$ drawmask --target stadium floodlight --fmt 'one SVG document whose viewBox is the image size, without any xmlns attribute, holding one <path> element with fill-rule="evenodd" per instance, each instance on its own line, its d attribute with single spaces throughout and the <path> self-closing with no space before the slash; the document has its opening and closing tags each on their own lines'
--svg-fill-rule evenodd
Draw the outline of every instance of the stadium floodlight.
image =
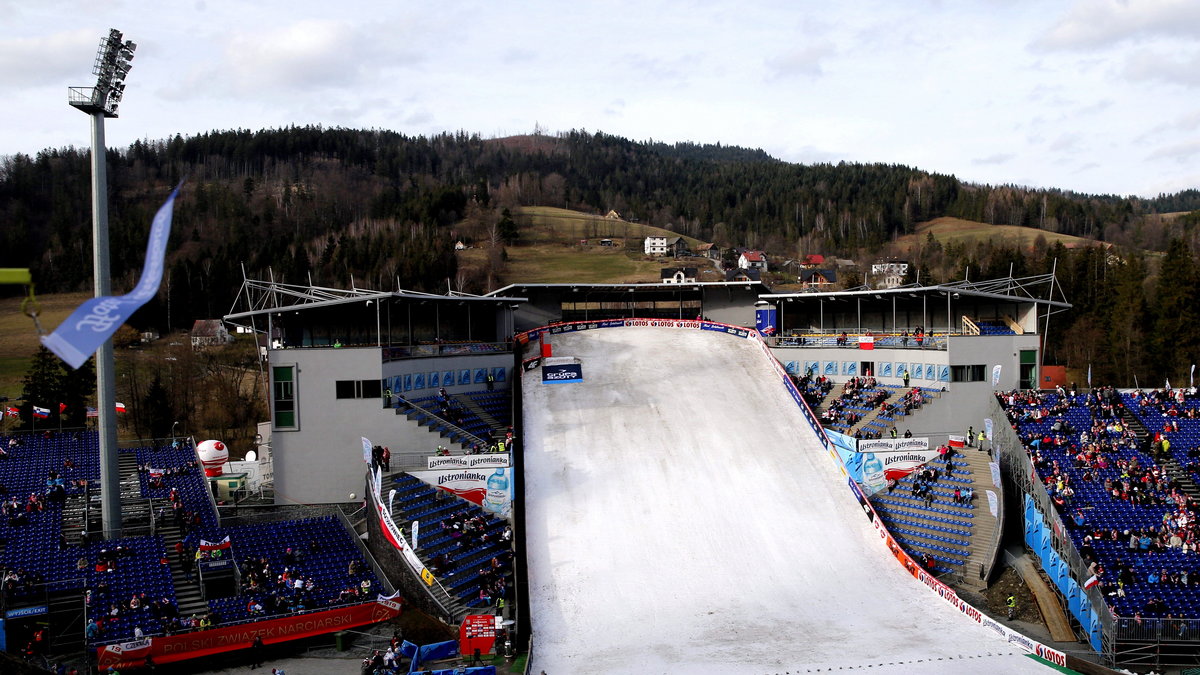
<svg viewBox="0 0 1200 675">
<path fill-rule="evenodd" d="M 102 297 L 111 295 L 109 255 L 107 188 L 104 130 L 104 118 L 115 117 L 125 89 L 124 80 L 131 68 L 131 62 L 136 46 L 133 42 L 122 42 L 123 34 L 112 28 L 107 37 L 101 39 L 92 71 L 97 78 L 95 87 L 69 87 L 67 103 L 91 116 L 91 153 L 94 275 L 95 296 Z M 97 389 L 102 524 L 104 537 L 108 539 L 122 536 L 122 522 L 120 496 L 120 473 L 115 414 L 115 367 L 112 338 L 102 344 L 95 357 Z"/>
<path fill-rule="evenodd" d="M 101 39 L 93 65 L 92 73 L 97 76 L 96 86 L 92 87 L 70 87 L 68 99 L 69 104 L 89 114 L 101 113 L 106 117 L 117 117 L 118 104 L 121 99 L 124 86 L 122 82 L 132 68 L 131 62 L 137 45 L 130 41 L 122 42 L 123 34 L 115 29 L 111 29 L 107 37 Z"/>
</svg>

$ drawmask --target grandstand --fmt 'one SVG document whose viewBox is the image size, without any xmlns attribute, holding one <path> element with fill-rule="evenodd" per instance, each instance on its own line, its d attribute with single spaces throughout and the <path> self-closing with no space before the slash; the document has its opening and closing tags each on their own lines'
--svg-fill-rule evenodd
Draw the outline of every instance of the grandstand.
<svg viewBox="0 0 1200 675">
<path fill-rule="evenodd" d="M 229 634 L 237 625 L 270 621 L 283 624 L 339 612 L 346 615 L 334 625 L 346 626 L 374 621 L 395 611 L 376 613 L 377 597 L 391 595 L 392 587 L 377 571 L 344 518 L 333 516 L 222 526 L 190 443 L 123 448 L 120 452 L 122 500 L 127 516 L 123 537 L 101 540 L 93 534 L 95 485 L 98 475 L 97 435 L 93 432 L 20 434 L 0 438 L 6 453 L 0 464 L 0 478 L 7 495 L 0 530 L 3 545 L 5 636 L 9 649 L 25 647 L 36 628 L 50 628 L 40 650 L 46 655 L 75 656 L 86 646 L 103 665 L 139 665 L 148 653 L 159 663 L 249 646 Z M 267 567 L 283 576 L 263 579 L 259 589 L 243 583 Z M 299 587 L 283 585 L 283 577 L 312 582 Z M 269 610 L 249 612 L 254 603 L 266 604 Z M 187 637 L 203 628 L 204 641 Z M 352 560 L 359 571 L 347 576 Z M 177 646 L 205 642 L 204 648 Z M 128 645 L 139 644 L 134 659 Z M 185 557 L 197 559 L 195 565 L 185 565 Z M 176 553 L 175 541 L 182 543 L 182 554 Z"/>
</svg>

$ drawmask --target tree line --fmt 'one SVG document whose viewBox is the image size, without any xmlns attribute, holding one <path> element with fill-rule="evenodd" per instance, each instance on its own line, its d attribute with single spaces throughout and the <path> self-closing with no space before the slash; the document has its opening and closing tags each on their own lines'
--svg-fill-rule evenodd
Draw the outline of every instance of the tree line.
<svg viewBox="0 0 1200 675">
<path fill-rule="evenodd" d="M 244 273 L 254 277 L 324 285 L 423 290 L 487 290 L 494 277 L 471 278 L 459 272 L 453 241 L 473 236 L 519 243 L 517 231 L 496 236 L 503 209 L 534 205 L 562 206 L 600 214 L 614 208 L 625 217 L 707 241 L 764 249 L 784 257 L 808 253 L 870 256 L 926 220 L 946 216 L 1081 236 L 1098 242 L 1096 250 L 1043 247 L 1036 254 L 990 245 L 964 252 L 928 248 L 918 262 L 930 279 L 964 273 L 970 259 L 985 275 L 1016 269 L 1043 269 L 1050 251 L 1060 252 L 1059 271 L 1068 298 L 1078 309 L 1052 323 L 1050 355 L 1072 363 L 1090 357 L 1058 339 L 1103 333 L 1107 342 L 1079 342 L 1117 351 L 1111 375 L 1172 372 L 1160 337 L 1174 325 L 1164 300 L 1180 289 L 1195 290 L 1185 261 L 1196 249 L 1195 218 L 1159 218 L 1159 214 L 1200 209 L 1200 191 L 1190 190 L 1150 199 L 964 183 L 955 177 L 896 164 L 793 164 L 773 158 L 760 150 L 709 144 L 644 142 L 583 130 L 491 140 L 463 132 L 414 137 L 391 131 L 296 126 L 278 129 L 221 131 L 138 142 L 108 153 L 110 228 L 114 288 L 128 290 L 137 282 L 152 215 L 171 188 L 184 177 L 161 293 L 131 320 L 137 328 L 186 329 L 195 319 L 217 317 L 230 310 Z M 41 292 L 72 291 L 91 287 L 90 175 L 86 150 L 67 147 L 0 159 L 0 267 L 31 267 Z M 1148 331 L 1140 341 L 1132 324 Z"/>
</svg>

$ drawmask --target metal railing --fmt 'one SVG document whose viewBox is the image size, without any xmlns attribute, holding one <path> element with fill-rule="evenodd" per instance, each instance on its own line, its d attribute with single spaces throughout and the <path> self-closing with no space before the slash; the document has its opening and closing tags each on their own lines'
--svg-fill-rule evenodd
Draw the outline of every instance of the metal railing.
<svg viewBox="0 0 1200 675">
<path fill-rule="evenodd" d="M 452 429 L 457 433 L 468 438 L 472 444 L 476 445 L 480 448 L 484 448 L 488 447 L 488 443 L 483 439 L 463 429 L 454 423 L 421 406 L 402 396 L 394 396 L 398 402 L 413 410 L 419 411 L 428 415 L 439 422 L 446 425 Z"/>
<path fill-rule="evenodd" d="M 843 337 L 842 331 L 815 331 L 799 333 L 793 331 L 790 335 L 763 337 L 769 346 L 781 348 L 822 348 L 859 349 L 859 337 L 869 336 L 874 338 L 873 342 L 874 348 L 899 349 L 922 351 L 947 351 L 949 335 L 962 335 L 941 333 L 924 335 L 920 338 L 894 333 L 854 333 L 846 332 Z"/>
<path fill-rule="evenodd" d="M 1066 535 L 1066 528 L 1043 484 L 1033 478 L 1037 475 L 1028 453 L 1011 424 L 1004 409 L 993 396 L 991 414 L 993 421 L 993 447 L 1004 473 L 1013 483 L 1021 495 L 1030 495 L 1043 519 L 1053 534 L 1052 547 L 1068 565 L 1082 593 L 1086 595 L 1100 620 L 1104 655 L 1111 660 L 1113 656 L 1113 642 L 1117 621 L 1099 587 L 1084 588 L 1081 580 L 1086 580 L 1090 575 L 1087 571 L 1088 565 L 1079 553 L 1070 537 Z"/>
</svg>

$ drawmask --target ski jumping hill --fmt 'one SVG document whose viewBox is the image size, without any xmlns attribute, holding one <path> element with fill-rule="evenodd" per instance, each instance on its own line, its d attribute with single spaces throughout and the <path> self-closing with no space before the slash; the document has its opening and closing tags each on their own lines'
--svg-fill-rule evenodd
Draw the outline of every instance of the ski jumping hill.
<svg viewBox="0 0 1200 675">
<path fill-rule="evenodd" d="M 851 669 L 890 673 L 1047 673 L 1045 665 L 960 613 L 908 573 L 887 550 L 846 484 L 847 480 L 800 411 L 759 342 L 707 330 L 648 327 L 623 327 L 546 336 L 557 356 L 577 357 L 582 367 L 582 382 L 542 382 L 538 368 L 524 374 L 525 490 L 533 646 L 530 672 L 550 675 L 636 673 L 791 673 Z"/>
</svg>

